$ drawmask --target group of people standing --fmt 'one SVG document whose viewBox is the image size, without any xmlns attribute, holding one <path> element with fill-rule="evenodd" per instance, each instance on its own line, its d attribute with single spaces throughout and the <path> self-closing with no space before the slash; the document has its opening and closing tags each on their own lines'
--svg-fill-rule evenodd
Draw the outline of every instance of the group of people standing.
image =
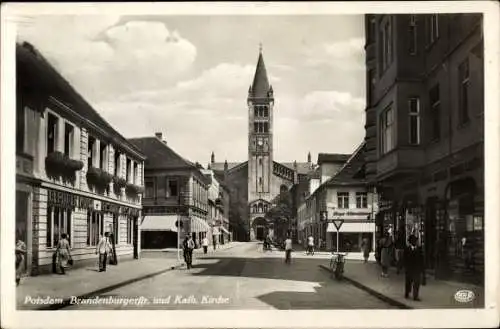
<svg viewBox="0 0 500 329">
<path fill-rule="evenodd" d="M 65 275 L 67 270 L 73 265 L 73 261 L 70 244 L 68 239 L 69 237 L 66 233 L 62 233 L 58 241 L 54 252 L 52 256 L 52 272 L 55 274 Z M 106 265 L 109 259 L 113 265 L 117 264 L 116 254 L 113 252 L 114 248 L 108 231 L 101 238 L 96 247 L 95 253 L 98 254 L 98 262 L 99 260 L 98 271 L 102 272 L 106 271 Z M 26 244 L 23 240 L 21 234 L 17 231 L 15 251 L 16 285 L 19 285 L 26 269 L 25 261 L 27 248 L 26 249 Z M 112 255 L 111 259 L 107 258 Z"/>
<path fill-rule="evenodd" d="M 411 292 L 414 300 L 419 301 L 419 290 L 425 270 L 423 252 L 421 246 L 418 246 L 418 237 L 414 235 L 408 236 L 408 244 L 405 243 L 405 236 L 403 232 L 397 232 L 394 239 L 389 233 L 385 233 L 379 241 L 377 248 L 377 260 L 381 266 L 382 271 L 380 276 L 385 277 L 389 276 L 388 272 L 389 268 L 395 260 L 396 272 L 398 275 L 404 268 L 405 274 L 405 298 L 409 298 Z"/>
<path fill-rule="evenodd" d="M 192 268 L 192 258 L 193 252 L 197 245 L 191 234 L 187 234 L 184 239 L 182 244 L 183 254 L 184 259 L 188 269 Z M 208 237 L 204 236 L 202 239 L 201 244 L 202 245 L 204 254 L 208 254 L 209 241 Z M 217 241 L 214 237 L 213 242 L 213 249 L 216 250 L 217 246 Z"/>
</svg>

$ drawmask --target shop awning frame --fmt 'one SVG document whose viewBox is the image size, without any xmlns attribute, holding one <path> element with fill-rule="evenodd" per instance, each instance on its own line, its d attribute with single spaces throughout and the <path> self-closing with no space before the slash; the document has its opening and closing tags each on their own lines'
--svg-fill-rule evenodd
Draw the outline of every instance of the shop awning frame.
<svg viewBox="0 0 500 329">
<path fill-rule="evenodd" d="M 145 216 L 140 226 L 140 231 L 164 231 L 177 232 L 176 223 L 180 216 L 174 215 L 152 215 L 150 216 Z"/>
</svg>

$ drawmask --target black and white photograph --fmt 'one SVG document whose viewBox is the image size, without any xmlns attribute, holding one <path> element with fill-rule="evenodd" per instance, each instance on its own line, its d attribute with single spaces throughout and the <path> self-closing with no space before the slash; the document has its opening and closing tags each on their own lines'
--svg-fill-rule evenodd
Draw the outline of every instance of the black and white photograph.
<svg viewBox="0 0 500 329">
<path fill-rule="evenodd" d="M 499 181 L 498 46 L 498 3 L 465 1 L 431 5 L 382 2 L 364 3 L 281 3 L 45 4 L 10 4 L 2 8 L 2 269 L 2 302 L 9 304 L 8 328 L 61 327 L 217 327 L 393 327 L 496 327 L 498 323 L 498 185 Z M 53 321 L 64 318 L 63 324 L 29 320 L 27 315 Z"/>
</svg>

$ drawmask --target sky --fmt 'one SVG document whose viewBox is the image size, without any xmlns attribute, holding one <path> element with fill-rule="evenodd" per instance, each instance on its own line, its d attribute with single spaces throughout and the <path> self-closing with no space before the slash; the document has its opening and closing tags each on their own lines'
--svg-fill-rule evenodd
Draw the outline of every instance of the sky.
<svg viewBox="0 0 500 329">
<path fill-rule="evenodd" d="M 27 16 L 18 28 L 18 41 L 27 41 L 33 44 L 101 115 L 126 138 L 152 136 L 161 131 L 169 146 L 185 158 L 206 165 L 213 150 L 216 162 L 230 162 L 245 161 L 248 156 L 248 109 L 246 101 L 249 87 L 252 82 L 261 43 L 266 67 L 275 98 L 274 115 L 274 161 L 305 162 L 310 151 L 315 162 L 319 153 L 352 153 L 364 138 L 365 81 L 364 60 L 364 28 L 362 15 L 233 16 L 229 15 L 199 16 L 158 15 L 140 16 L 75 16 Z"/>
</svg>

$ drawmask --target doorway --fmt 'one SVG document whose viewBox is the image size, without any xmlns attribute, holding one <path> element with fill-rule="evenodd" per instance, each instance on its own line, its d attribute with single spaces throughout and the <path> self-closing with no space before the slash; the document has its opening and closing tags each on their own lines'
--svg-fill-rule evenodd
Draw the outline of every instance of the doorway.
<svg viewBox="0 0 500 329">
<path fill-rule="evenodd" d="M 139 258 L 138 245 L 138 232 L 139 234 L 138 225 L 138 217 L 133 217 L 133 240 L 133 253 L 134 259 L 138 259 Z"/>
</svg>

